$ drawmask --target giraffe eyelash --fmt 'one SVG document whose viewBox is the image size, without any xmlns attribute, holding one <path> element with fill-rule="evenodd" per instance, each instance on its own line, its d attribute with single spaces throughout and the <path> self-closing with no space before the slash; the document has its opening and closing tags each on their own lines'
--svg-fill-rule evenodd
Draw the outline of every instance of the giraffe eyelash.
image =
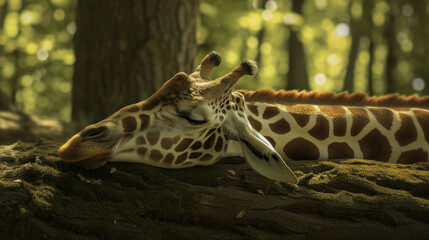
<svg viewBox="0 0 429 240">
<path fill-rule="evenodd" d="M 207 120 L 195 120 L 189 117 L 189 115 L 180 115 L 178 116 L 186 120 L 191 124 L 196 125 L 200 125 L 204 124 L 208 122 Z"/>
</svg>

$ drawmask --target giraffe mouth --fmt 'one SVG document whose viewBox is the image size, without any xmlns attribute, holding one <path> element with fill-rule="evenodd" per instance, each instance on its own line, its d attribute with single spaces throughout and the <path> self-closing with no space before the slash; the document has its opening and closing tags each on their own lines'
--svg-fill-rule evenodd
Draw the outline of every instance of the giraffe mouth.
<svg viewBox="0 0 429 240">
<path fill-rule="evenodd" d="M 103 166 L 106 162 L 110 160 L 112 148 L 110 142 L 95 142 L 87 140 L 78 135 L 74 135 L 69 141 L 67 141 L 64 145 L 60 147 L 58 151 L 58 155 L 62 161 L 72 163 L 86 169 L 94 169 Z"/>
<path fill-rule="evenodd" d="M 101 155 L 88 158 L 76 161 L 77 162 L 73 162 L 73 164 L 86 169 L 95 169 L 100 167 L 104 165 L 108 162 L 110 158 L 109 155 L 105 154 L 106 155 Z"/>
</svg>

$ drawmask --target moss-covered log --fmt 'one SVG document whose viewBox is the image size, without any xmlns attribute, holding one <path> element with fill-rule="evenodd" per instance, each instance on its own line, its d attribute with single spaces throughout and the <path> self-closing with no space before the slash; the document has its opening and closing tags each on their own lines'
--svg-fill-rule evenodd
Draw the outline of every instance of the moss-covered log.
<svg viewBox="0 0 429 240">
<path fill-rule="evenodd" d="M 429 239 L 429 164 L 400 165 L 361 160 L 328 161 L 316 162 L 302 161 L 289 163 L 300 177 L 300 183 L 296 186 L 276 183 L 262 177 L 246 166 L 244 159 L 224 159 L 212 167 L 197 167 L 179 170 L 160 169 L 140 164 L 123 163 L 109 164 L 97 170 L 90 171 L 60 162 L 55 153 L 60 143 L 41 140 L 36 143 L 19 142 L 13 145 L 0 147 L 0 239 L 195 239 Z"/>
</svg>

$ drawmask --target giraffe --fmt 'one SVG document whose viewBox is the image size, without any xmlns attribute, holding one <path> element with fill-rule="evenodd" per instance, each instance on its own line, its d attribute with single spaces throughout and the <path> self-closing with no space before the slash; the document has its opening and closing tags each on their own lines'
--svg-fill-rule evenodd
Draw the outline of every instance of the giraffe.
<svg viewBox="0 0 429 240">
<path fill-rule="evenodd" d="M 109 117 L 99 122 L 88 126 L 68 140 L 58 151 L 59 157 L 66 162 L 71 162 L 88 169 L 101 167 L 107 162 L 137 162 L 165 168 L 183 168 L 198 165 L 208 166 L 213 164 L 223 157 L 234 156 L 243 156 L 251 167 L 263 176 L 274 180 L 296 184 L 298 179 L 286 163 L 295 160 L 320 160 L 348 158 L 362 158 L 397 163 L 411 163 L 421 161 L 428 162 L 429 142 L 429 97 L 388 95 L 380 97 L 369 97 L 363 94 L 305 92 L 264 90 L 254 91 L 234 90 L 235 83 L 245 75 L 254 76 L 259 68 L 253 60 L 244 60 L 227 75 L 210 81 L 210 72 L 221 63 L 221 56 L 215 52 L 210 52 L 202 61 L 195 71 L 189 75 L 182 72 L 176 74 L 149 98 L 141 102 L 124 107 Z"/>
</svg>

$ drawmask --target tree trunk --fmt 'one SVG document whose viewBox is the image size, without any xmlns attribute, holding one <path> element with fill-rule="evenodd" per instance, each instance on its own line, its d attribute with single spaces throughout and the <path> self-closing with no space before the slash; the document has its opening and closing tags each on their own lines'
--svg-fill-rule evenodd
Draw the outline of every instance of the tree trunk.
<svg viewBox="0 0 429 240">
<path fill-rule="evenodd" d="M 367 72 L 368 81 L 367 90 L 368 95 L 372 96 L 373 94 L 374 96 L 373 83 L 373 75 L 372 70 L 374 63 L 374 44 L 375 46 L 370 34 L 369 39 L 369 60 Z"/>
<path fill-rule="evenodd" d="M 356 62 L 358 55 L 359 51 L 361 34 L 360 33 L 359 23 L 358 21 L 353 19 L 353 17 L 351 13 L 351 2 L 349 2 L 349 16 L 351 16 L 350 24 L 351 42 L 350 50 L 349 52 L 345 78 L 344 79 L 342 91 L 354 92 L 354 74 Z"/>
<path fill-rule="evenodd" d="M 58 161 L 56 153 L 60 143 L 43 140 L 35 143 L 19 142 L 13 145 L 0 147 L 0 239 L 187 239 L 257 240 L 270 239 L 274 240 L 293 239 L 427 239 L 429 226 L 429 165 L 425 163 L 404 165 L 364 160 L 318 161 L 287 161 L 299 177 L 300 181 L 296 186 L 276 182 L 266 179 L 247 167 L 243 159 L 224 159 L 211 167 L 195 167 L 184 169 L 162 169 L 134 163 L 109 163 L 97 170 L 86 170 Z"/>
<path fill-rule="evenodd" d="M 394 73 L 396 66 L 396 58 L 395 54 L 396 42 L 396 37 L 394 28 L 395 22 L 394 23 L 395 18 L 394 14 L 390 11 L 388 15 L 388 20 L 385 25 L 386 26 L 385 35 L 385 39 L 387 42 L 387 49 L 388 53 L 387 53 L 385 69 L 386 79 L 386 86 L 385 93 L 391 93 L 395 92 L 395 73 Z M 389 4 L 392 10 L 392 8 L 394 3 Z"/>
<path fill-rule="evenodd" d="M 298 37 L 298 32 L 290 28 L 289 51 L 289 70 L 287 76 L 287 85 L 286 89 L 310 90 L 309 89 L 308 74 L 306 64 L 306 60 L 303 43 L 301 41 Z M 292 11 L 298 14 L 302 15 L 302 7 L 305 1 L 303 0 L 292 0 Z"/>
<path fill-rule="evenodd" d="M 88 1 L 78 0 L 76 14 L 77 31 L 74 40 L 74 46 L 76 57 L 73 79 L 72 104 L 72 120 L 85 124 L 99 121 L 126 105 L 143 100 L 152 94 L 167 80 L 179 71 L 192 72 L 194 58 L 196 54 L 196 30 L 199 11 L 199 0 L 185 1 L 176 0 L 172 1 L 130 1 Z"/>
<path fill-rule="evenodd" d="M 363 8 L 364 12 L 363 15 L 366 26 L 362 26 L 365 27 L 365 34 L 368 38 L 369 42 L 368 53 L 369 51 L 369 60 L 367 70 L 367 76 L 368 80 L 367 85 L 367 92 L 370 96 L 374 95 L 373 82 L 373 70 L 374 60 L 375 56 L 374 55 L 375 45 L 373 37 L 373 33 L 374 25 L 372 18 L 372 10 L 374 6 L 373 1 L 371 0 L 366 0 L 363 4 Z"/>
</svg>

